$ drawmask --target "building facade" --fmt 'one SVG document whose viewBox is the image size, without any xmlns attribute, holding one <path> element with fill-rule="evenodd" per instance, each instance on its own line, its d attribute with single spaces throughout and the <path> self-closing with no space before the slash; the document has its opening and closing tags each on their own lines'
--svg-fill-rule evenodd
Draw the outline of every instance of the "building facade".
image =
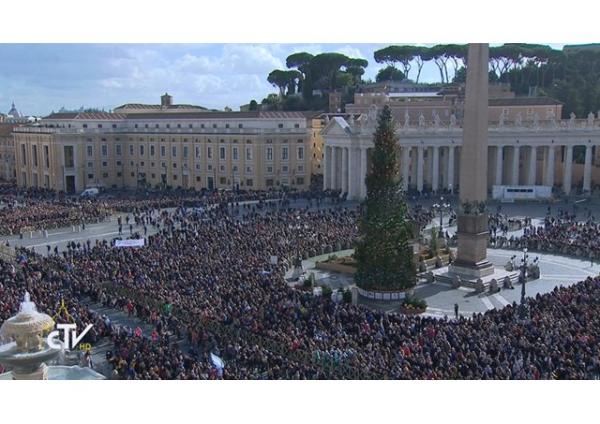
<svg viewBox="0 0 600 424">
<path fill-rule="evenodd" d="M 310 182 L 312 147 L 306 117 L 300 112 L 177 112 L 165 113 L 71 113 L 50 115 L 37 124 L 14 128 L 16 175 L 18 185 L 25 187 L 45 187 L 74 194 L 90 187 L 123 188 L 150 187 L 154 188 L 169 187 L 173 188 L 266 190 L 284 188 L 306 189 Z"/>
<path fill-rule="evenodd" d="M 0 180 L 8 181 L 12 181 L 16 180 L 15 161 L 15 153 L 13 133 L 13 129 L 17 125 L 11 124 L 0 124 Z"/>
<path fill-rule="evenodd" d="M 577 119 L 573 116 L 567 120 L 508 120 L 490 124 L 489 131 L 488 173 L 487 180 L 489 192 L 496 185 L 546 185 L 570 194 L 578 190 L 583 193 L 590 193 L 600 182 L 600 122 L 591 112 L 586 119 Z M 400 172 L 405 190 L 440 192 L 444 190 L 453 191 L 458 188 L 458 171 L 461 166 L 470 166 L 461 162 L 462 128 L 453 117 L 448 124 L 429 121 L 396 125 L 400 163 Z M 353 199 L 364 199 L 366 195 L 365 177 L 371 162 L 370 155 L 373 148 L 373 136 L 376 124 L 377 108 L 372 106 L 370 112 L 355 120 L 336 117 L 330 120 L 323 131 L 324 146 L 324 189 L 340 190 Z"/>
</svg>

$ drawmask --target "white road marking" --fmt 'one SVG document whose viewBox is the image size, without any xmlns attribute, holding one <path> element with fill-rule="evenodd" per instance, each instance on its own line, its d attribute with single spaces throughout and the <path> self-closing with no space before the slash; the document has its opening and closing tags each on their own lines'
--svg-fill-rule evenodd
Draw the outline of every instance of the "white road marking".
<svg viewBox="0 0 600 424">
<path fill-rule="evenodd" d="M 497 293 L 492 296 L 496 299 L 496 300 L 504 306 L 510 305 L 511 303 L 500 294 L 498 293 Z"/>
<path fill-rule="evenodd" d="M 480 298 L 481 300 L 484 304 L 488 310 L 494 309 L 494 307 L 490 300 L 485 296 Z"/>
</svg>

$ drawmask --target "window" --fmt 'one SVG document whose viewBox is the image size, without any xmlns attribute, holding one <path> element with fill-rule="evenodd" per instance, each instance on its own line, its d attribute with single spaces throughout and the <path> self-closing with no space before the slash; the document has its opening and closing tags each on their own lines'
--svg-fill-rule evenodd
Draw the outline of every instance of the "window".
<svg viewBox="0 0 600 424">
<path fill-rule="evenodd" d="M 207 171 L 212 171 L 213 169 L 212 165 L 211 164 L 207 164 Z"/>
<path fill-rule="evenodd" d="M 161 166 L 162 168 L 166 168 L 167 167 L 166 162 L 161 162 Z"/>
<path fill-rule="evenodd" d="M 35 167 L 39 166 L 38 165 L 37 147 L 37 145 L 33 145 L 32 147 L 33 165 Z"/>
<path fill-rule="evenodd" d="M 134 154 L 134 147 L 133 145 L 129 145 L 129 152 L 130 156 L 133 156 Z"/>
<path fill-rule="evenodd" d="M 87 167 L 89 168 L 93 168 L 93 164 L 94 166 L 93 162 L 89 161 L 88 163 L 87 161 Z"/>
<path fill-rule="evenodd" d="M 253 185 L 253 180 L 251 179 L 247 179 L 246 181 L 246 185 L 250 187 L 254 186 Z"/>
<path fill-rule="evenodd" d="M 122 172 L 120 171 L 118 172 L 117 173 L 117 177 L 122 177 Z"/>
<path fill-rule="evenodd" d="M 181 124 L 177 124 L 177 128 L 180 129 L 181 128 Z"/>
<path fill-rule="evenodd" d="M 74 147 L 72 146 L 64 146 L 64 159 L 65 167 L 70 168 L 74 167 Z"/>
<path fill-rule="evenodd" d="M 177 155 L 177 150 L 176 146 L 172 146 L 172 157 L 176 157 Z"/>
<path fill-rule="evenodd" d="M 243 124 L 239 123 L 241 124 L 238 124 L 238 128 L 241 129 L 243 128 Z"/>
<path fill-rule="evenodd" d="M 300 160 L 304 160 L 304 148 L 303 146 L 299 146 L 297 149 L 297 159 Z"/>
<path fill-rule="evenodd" d="M 102 128 L 102 124 L 98 124 L 97 126 L 98 128 Z"/>
<path fill-rule="evenodd" d="M 252 174 L 253 170 L 251 166 L 247 166 L 245 169 L 246 173 L 248 174 Z"/>
<path fill-rule="evenodd" d="M 201 156 L 201 148 L 200 146 L 196 146 L 195 149 L 195 156 L 198 160 Z"/>
<path fill-rule="evenodd" d="M 88 179 L 90 179 L 90 180 L 94 178 L 94 174 L 91 174 L 91 173 L 87 175 Z"/>
<path fill-rule="evenodd" d="M 170 124 L 166 124 L 166 128 L 169 129 L 170 128 Z"/>
<path fill-rule="evenodd" d="M 136 176 L 135 175 L 134 172 L 131 172 L 130 175 L 132 177 Z"/>
<path fill-rule="evenodd" d="M 121 156 L 122 153 L 122 149 L 120 144 L 116 144 L 118 145 L 115 145 L 115 151 L 117 156 Z"/>
<path fill-rule="evenodd" d="M 44 156 L 45 166 L 48 170 L 49 168 L 49 148 L 46 144 L 44 147 Z"/>
<path fill-rule="evenodd" d="M 198 162 L 195 166 L 196 170 L 200 171 L 201 170 L 201 166 Z"/>
<path fill-rule="evenodd" d="M 107 167 L 108 165 L 109 164 L 105 161 L 103 161 L 102 164 L 103 167 Z"/>
<path fill-rule="evenodd" d="M 300 128 L 300 124 L 296 123 L 295 125 L 294 123 L 294 128 Z"/>
<path fill-rule="evenodd" d="M 235 145 L 232 149 L 232 159 L 236 161 L 239 159 L 238 154 L 238 147 L 236 146 Z"/>
<path fill-rule="evenodd" d="M 226 184 L 226 177 L 220 177 L 219 181 L 222 185 Z"/>
<path fill-rule="evenodd" d="M 183 146 L 183 156 L 184 158 L 188 158 L 188 146 Z"/>
<path fill-rule="evenodd" d="M 134 127 L 135 128 L 137 129 L 138 128 L 138 124 L 135 124 Z"/>
<path fill-rule="evenodd" d="M 104 157 L 106 157 L 108 154 L 108 150 L 107 145 L 103 144 L 101 147 L 102 155 Z"/>
<path fill-rule="evenodd" d="M 154 145 L 150 145 L 150 156 L 152 156 L 152 158 L 155 154 L 155 147 Z"/>
<path fill-rule="evenodd" d="M 88 157 L 92 157 L 93 155 L 93 146 L 89 145 L 87 147 L 87 155 Z"/>
<path fill-rule="evenodd" d="M 109 174 L 106 172 L 103 173 L 103 178 L 108 178 Z"/>
<path fill-rule="evenodd" d="M 278 126 L 278 128 L 281 128 L 279 129 L 283 128 L 283 123 L 279 123 Z"/>
<path fill-rule="evenodd" d="M 112 128 L 117 128 L 117 125 L 116 124 L 112 124 Z"/>
<path fill-rule="evenodd" d="M 26 148 L 25 144 L 21 144 L 21 151 L 22 161 L 22 165 L 26 165 Z"/>
<path fill-rule="evenodd" d="M 174 162 L 173 161 L 172 166 L 175 170 L 177 168 L 177 164 L 178 163 Z"/>
<path fill-rule="evenodd" d="M 141 145 L 139 146 L 140 156 L 142 156 L 144 155 L 144 145 Z"/>
<path fill-rule="evenodd" d="M 188 127 L 188 128 L 192 129 L 193 128 L 193 124 L 189 124 Z"/>
<path fill-rule="evenodd" d="M 141 161 L 140 164 L 140 166 L 144 167 L 145 166 L 145 162 L 143 161 Z"/>
<path fill-rule="evenodd" d="M 166 150 L 165 146 L 161 146 L 161 155 L 162 157 L 166 156 Z"/>
<path fill-rule="evenodd" d="M 219 170 L 222 174 L 223 173 L 225 172 L 225 167 L 224 165 L 220 165 Z"/>
<path fill-rule="evenodd" d="M 200 176 L 196 176 L 196 182 L 200 182 L 201 181 L 201 177 Z"/>
<path fill-rule="evenodd" d="M 286 165 L 282 166 L 281 169 L 282 173 L 286 173 L 287 175 L 288 171 L 288 166 Z"/>
<path fill-rule="evenodd" d="M 217 128 L 217 124 L 213 124 L 212 127 L 213 128 Z"/>
<path fill-rule="evenodd" d="M 268 174 L 272 174 L 273 172 L 273 168 L 272 166 L 268 166 L 266 169 L 266 171 Z"/>
<path fill-rule="evenodd" d="M 298 165 L 298 172 L 303 173 L 304 171 L 304 165 Z"/>
<path fill-rule="evenodd" d="M 287 161 L 289 158 L 288 148 L 287 146 L 283 146 L 282 149 L 282 153 L 281 158 L 283 161 Z"/>
<path fill-rule="evenodd" d="M 200 125 L 201 129 L 204 129 L 206 127 L 204 126 L 206 125 L 202 124 Z"/>
<path fill-rule="evenodd" d="M 229 129 L 229 127 L 230 127 L 228 123 L 225 125 L 226 130 L 227 129 Z"/>
<path fill-rule="evenodd" d="M 116 165 L 119 166 L 123 165 L 122 164 L 122 162 L 120 161 L 116 161 Z"/>
<path fill-rule="evenodd" d="M 296 182 L 297 185 L 304 185 L 304 177 L 297 177 Z"/>
<path fill-rule="evenodd" d="M 252 147 L 246 146 L 246 160 L 251 161 L 252 159 Z"/>
<path fill-rule="evenodd" d="M 266 154 L 266 160 L 268 161 L 272 161 L 273 159 L 273 148 L 271 147 L 267 147 Z"/>
<path fill-rule="evenodd" d="M 274 179 L 266 179 L 265 184 L 268 187 L 272 187 L 274 185 L 273 180 Z"/>
</svg>

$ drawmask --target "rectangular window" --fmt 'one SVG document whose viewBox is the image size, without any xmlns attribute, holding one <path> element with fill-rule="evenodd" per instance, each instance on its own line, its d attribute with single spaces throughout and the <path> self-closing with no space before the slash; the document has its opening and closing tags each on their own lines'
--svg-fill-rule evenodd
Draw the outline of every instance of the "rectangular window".
<svg viewBox="0 0 600 424">
<path fill-rule="evenodd" d="M 232 150 L 232 159 L 236 161 L 239 159 L 238 154 L 238 147 L 233 147 Z"/>
<path fill-rule="evenodd" d="M 172 146 L 172 157 L 176 157 L 177 155 L 177 150 L 176 146 Z"/>
<path fill-rule="evenodd" d="M 219 156 L 220 160 L 225 160 L 226 156 L 225 147 L 223 146 L 221 146 L 219 150 Z"/>
<path fill-rule="evenodd" d="M 22 165 L 26 165 L 26 148 L 25 144 L 21 144 L 21 151 L 22 161 Z"/>
<path fill-rule="evenodd" d="M 141 145 L 139 146 L 140 156 L 142 156 L 144 155 L 144 145 Z"/>
<path fill-rule="evenodd" d="M 272 161 L 273 159 L 273 148 L 271 147 L 267 147 L 266 154 L 266 160 L 268 161 Z"/>
<path fill-rule="evenodd" d="M 188 146 L 183 146 L 183 156 L 184 158 L 188 158 Z"/>
<path fill-rule="evenodd" d="M 252 147 L 248 146 L 246 148 L 246 160 L 251 161 L 252 159 Z"/>
<path fill-rule="evenodd" d="M 162 157 L 166 156 L 166 150 L 165 146 L 160 146 L 161 148 L 161 157 Z"/>
<path fill-rule="evenodd" d="M 109 164 L 105 161 L 103 161 L 102 164 L 103 167 L 107 167 L 108 165 Z"/>
<path fill-rule="evenodd" d="M 87 161 L 87 167 L 89 168 L 93 168 L 94 165 L 93 162 L 89 161 L 88 163 Z"/>
<path fill-rule="evenodd" d="M 101 147 L 102 155 L 104 157 L 106 157 L 108 154 L 108 150 L 107 145 L 103 144 Z"/>
<path fill-rule="evenodd" d="M 283 161 L 287 161 L 289 159 L 288 148 L 287 146 L 283 146 L 282 149 L 282 153 L 281 158 Z"/>
<path fill-rule="evenodd" d="M 200 146 L 196 146 L 195 149 L 195 156 L 198 160 L 201 156 L 201 150 Z"/>
<path fill-rule="evenodd" d="M 35 167 L 39 166 L 38 165 L 37 147 L 37 145 L 33 145 L 32 147 L 33 165 Z"/>
<path fill-rule="evenodd" d="M 208 159 L 212 159 L 212 148 L 213 147 L 209 146 L 207 148 L 207 157 Z"/>
<path fill-rule="evenodd" d="M 150 156 L 152 156 L 152 158 L 155 154 L 155 147 L 154 145 L 150 145 Z"/>
<path fill-rule="evenodd" d="M 250 187 L 254 186 L 253 185 L 253 180 L 251 179 L 247 179 L 246 181 L 246 185 Z"/>
<path fill-rule="evenodd" d="M 115 151 L 117 156 L 121 156 L 122 152 L 122 149 L 120 144 L 116 144 L 115 147 Z"/>
<path fill-rule="evenodd" d="M 133 145 L 129 145 L 129 152 L 130 156 L 133 156 L 134 154 L 134 147 Z"/>
<path fill-rule="evenodd" d="M 49 147 L 45 145 L 44 148 L 44 156 L 45 166 L 48 170 L 49 168 Z"/>
<path fill-rule="evenodd" d="M 94 178 L 94 174 L 88 174 L 88 179 L 90 179 L 90 180 Z"/>
<path fill-rule="evenodd" d="M 74 147 L 72 146 L 64 146 L 64 159 L 65 167 L 70 168 L 74 167 Z"/>
<path fill-rule="evenodd" d="M 89 157 L 93 157 L 93 146 L 89 145 L 87 147 L 87 156 Z"/>
<path fill-rule="evenodd" d="M 297 150 L 297 159 L 300 160 L 304 160 L 304 148 L 303 146 L 299 146 Z"/>
</svg>

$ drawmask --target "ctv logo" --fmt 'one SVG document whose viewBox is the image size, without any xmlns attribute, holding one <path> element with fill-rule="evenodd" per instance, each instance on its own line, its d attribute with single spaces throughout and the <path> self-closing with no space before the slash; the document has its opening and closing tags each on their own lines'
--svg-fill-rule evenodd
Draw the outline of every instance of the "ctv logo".
<svg viewBox="0 0 600 424">
<path fill-rule="evenodd" d="M 57 329 L 49 333 L 47 337 L 47 342 L 50 347 L 56 349 L 61 349 L 63 345 L 67 349 L 74 349 L 85 336 L 93 326 L 92 324 L 88 324 L 81 334 L 77 334 L 76 328 L 76 324 L 57 324 Z M 62 344 L 56 340 L 60 334 L 60 330 L 63 330 L 63 344 Z M 91 347 L 88 342 L 79 347 L 83 350 Z"/>
<path fill-rule="evenodd" d="M 70 350 L 75 348 L 90 330 L 93 326 L 92 324 L 88 324 L 81 334 L 77 334 L 76 324 L 72 323 L 61 323 L 56 325 L 57 329 L 49 333 L 47 337 L 47 342 L 50 347 L 56 349 L 61 349 L 63 347 Z M 75 321 L 68 311 L 65 304 L 64 299 L 61 299 L 61 303 L 57 312 L 53 317 L 54 321 L 57 321 L 61 314 L 61 312 L 65 315 L 68 320 Z M 81 350 L 87 350 L 91 349 L 91 344 L 87 343 L 83 343 L 79 346 Z M 61 330 L 63 330 L 62 344 L 57 340 L 60 335 Z"/>
</svg>

